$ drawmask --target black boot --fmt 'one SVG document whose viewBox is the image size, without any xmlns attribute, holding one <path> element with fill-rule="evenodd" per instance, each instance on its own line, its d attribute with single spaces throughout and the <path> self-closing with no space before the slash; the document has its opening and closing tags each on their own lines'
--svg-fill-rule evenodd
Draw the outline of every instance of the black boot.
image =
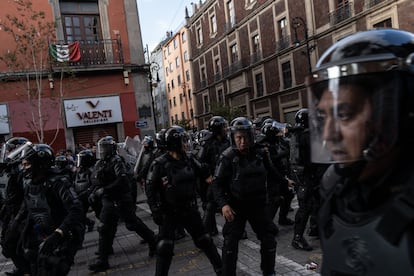
<svg viewBox="0 0 414 276">
<path fill-rule="evenodd" d="M 297 234 L 298 235 L 295 235 L 293 240 L 292 241 L 292 246 L 296 249 L 304 250 L 306 251 L 310 251 L 314 249 L 308 244 L 308 243 L 305 238 L 302 237 L 304 236 L 301 236 Z"/>
<path fill-rule="evenodd" d="M 107 258 L 103 258 L 99 257 L 93 263 L 89 264 L 88 269 L 94 272 L 100 272 L 105 271 L 110 267 L 108 262 Z"/>
</svg>

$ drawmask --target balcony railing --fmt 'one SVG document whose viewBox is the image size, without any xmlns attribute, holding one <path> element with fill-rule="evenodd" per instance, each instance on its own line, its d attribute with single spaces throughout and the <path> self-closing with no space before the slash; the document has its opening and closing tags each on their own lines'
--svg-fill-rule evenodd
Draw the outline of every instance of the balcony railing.
<svg viewBox="0 0 414 276">
<path fill-rule="evenodd" d="M 63 60 L 58 61 L 56 58 L 56 53 L 51 55 L 51 62 L 53 67 L 62 67 L 63 63 L 67 66 L 71 67 L 82 68 L 95 68 L 104 67 L 123 66 L 124 60 L 122 50 L 122 45 L 120 39 L 102 39 L 104 40 L 91 41 L 79 40 L 79 49 L 80 58 L 77 60 Z M 53 41 L 51 46 L 56 46 L 54 47 L 60 49 L 66 45 L 70 45 L 74 42 L 60 41 Z"/>
<path fill-rule="evenodd" d="M 385 0 L 369 0 L 366 5 L 367 9 L 368 9 L 384 1 Z"/>
<path fill-rule="evenodd" d="M 277 51 L 281 51 L 291 46 L 291 40 L 289 36 L 283 36 L 283 38 L 282 36 L 278 42 L 277 40 Z"/>
<path fill-rule="evenodd" d="M 330 21 L 332 25 L 338 24 L 339 23 L 351 17 L 352 17 L 353 11 L 353 3 L 351 2 L 348 3 L 338 8 L 332 12 L 330 14 Z"/>
</svg>

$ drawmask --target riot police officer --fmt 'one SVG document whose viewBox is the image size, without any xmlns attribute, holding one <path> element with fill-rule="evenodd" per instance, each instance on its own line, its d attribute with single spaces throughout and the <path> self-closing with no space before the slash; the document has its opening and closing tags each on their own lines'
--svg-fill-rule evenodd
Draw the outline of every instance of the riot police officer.
<svg viewBox="0 0 414 276">
<path fill-rule="evenodd" d="M 89 209 L 90 205 L 88 199 L 92 189 L 92 183 L 91 179 L 94 165 L 95 165 L 96 159 L 93 153 L 90 149 L 86 149 L 81 151 L 77 154 L 76 163 L 76 169 L 74 173 L 73 189 L 78 195 L 79 199 L 82 203 L 84 211 L 85 226 L 87 226 L 87 231 L 89 232 L 93 231 L 95 221 L 87 217 L 87 213 Z M 92 208 L 99 217 L 101 206 L 94 204 Z"/>
<path fill-rule="evenodd" d="M 230 137 L 232 145 L 221 154 L 215 173 L 213 184 L 214 197 L 226 221 L 222 231 L 224 239 L 222 253 L 223 269 L 224 275 L 235 275 L 238 251 L 238 244 L 243 235 L 247 220 L 261 242 L 261 268 L 264 275 L 275 275 L 276 241 L 275 237 L 277 229 L 269 214 L 267 200 L 269 189 L 274 189 L 278 187 L 269 187 L 267 183 L 272 184 L 285 182 L 288 186 L 288 180 L 278 173 L 271 161 L 266 149 L 255 144 L 254 137 L 254 129 L 252 124 L 246 117 L 239 117 L 232 120 L 230 127 Z M 268 183 L 269 177 L 277 180 Z"/>
<path fill-rule="evenodd" d="M 221 116 L 213 116 L 208 123 L 208 129 L 210 134 L 203 137 L 200 142 L 200 149 L 197 156 L 199 161 L 208 164 L 210 175 L 201 185 L 205 184 L 207 198 L 207 202 L 203 218 L 203 222 L 208 232 L 213 236 L 217 235 L 218 233 L 215 216 L 217 207 L 211 187 L 211 185 L 217 161 L 221 153 L 230 146 L 230 142 L 227 136 L 227 121 Z"/>
<path fill-rule="evenodd" d="M 297 152 L 292 154 L 291 161 L 292 172 L 296 178 L 296 186 L 295 186 L 299 207 L 295 215 L 294 236 L 291 243 L 294 248 L 307 251 L 311 251 L 313 248 L 303 236 L 309 219 L 313 210 L 319 206 L 319 186 L 322 175 L 326 169 L 326 165 L 318 164 L 311 162 L 310 153 L 311 148 L 310 145 L 309 126 L 308 121 L 308 108 L 301 108 L 295 115 L 296 124 L 290 141 L 291 145 L 291 152 Z M 311 227 L 317 227 L 313 223 Z"/>
<path fill-rule="evenodd" d="M 100 200 L 102 207 L 99 218 L 101 224 L 98 229 L 99 235 L 98 247 L 99 255 L 96 261 L 89 265 L 89 270 L 96 272 L 105 270 L 109 268 L 108 256 L 111 252 L 112 244 L 118 221 L 119 216 L 123 217 L 128 230 L 136 232 L 140 236 L 149 244 L 149 256 L 154 255 L 155 245 L 155 239 L 154 232 L 145 225 L 141 219 L 136 216 L 135 211 L 136 210 L 133 199 L 131 195 L 131 185 L 127 173 L 125 162 L 117 153 L 117 145 L 112 136 L 107 136 L 100 139 L 97 144 L 97 152 L 96 156 L 98 160 L 95 166 L 95 171 L 94 176 L 96 183 L 96 189 L 93 195 Z"/>
<path fill-rule="evenodd" d="M 257 143 L 267 147 L 272 162 L 282 176 L 288 177 L 290 169 L 288 161 L 289 155 L 289 147 L 285 145 L 279 124 L 279 123 L 273 120 L 264 124 L 261 130 L 262 136 L 258 138 Z M 295 194 L 292 192 L 293 186 L 290 187 L 285 185 L 288 182 L 283 182 L 278 185 L 279 188 L 274 195 L 269 195 L 270 215 L 273 220 L 280 206 L 278 224 L 281 225 L 293 225 L 294 221 L 287 217 L 288 215 L 290 204 Z"/>
<path fill-rule="evenodd" d="M 406 31 L 394 29 L 374 29 L 355 33 L 340 40 L 325 51 L 317 63 L 315 71 L 309 78 L 310 119 L 312 152 L 312 161 L 331 164 L 324 176 L 321 187 L 322 203 L 319 213 L 319 227 L 323 254 L 322 275 L 414 275 L 414 259 L 413 255 L 414 241 L 414 148 L 413 144 L 414 108 L 414 34 Z"/>
<path fill-rule="evenodd" d="M 24 228 L 21 240 L 22 251 L 27 261 L 30 262 L 30 275 L 67 275 L 74 261 L 74 257 L 81 243 L 84 232 L 83 219 L 82 221 L 83 209 L 81 203 L 70 189 L 68 176 L 55 174 L 51 169 L 54 162 L 54 156 L 52 148 L 45 144 L 31 144 L 23 151 L 22 158 L 22 164 L 23 168 L 22 179 L 24 190 L 24 209 L 20 209 L 27 212 L 24 222 Z"/>
<path fill-rule="evenodd" d="M 168 128 L 165 134 L 165 141 L 167 153 L 155 159 L 152 164 L 148 173 L 146 192 L 147 190 L 148 203 L 152 212 L 154 222 L 159 225 L 159 230 L 157 248 L 156 275 L 168 275 L 169 268 L 173 257 L 175 229 L 178 225 L 182 225 L 191 235 L 195 244 L 198 248 L 202 249 L 212 264 L 216 273 L 220 275 L 222 265 L 221 260 L 213 241 L 204 228 L 198 208 L 196 196 L 196 179 L 198 175 L 205 179 L 209 174 L 208 169 L 203 167 L 195 158 L 187 154 L 189 137 L 183 128 L 179 126 L 173 126 Z"/>
<path fill-rule="evenodd" d="M 6 272 L 6 275 L 20 275 L 29 272 L 30 269 L 27 262 L 22 257 L 17 254 L 17 246 L 22 230 L 21 224 L 16 224 L 12 223 L 18 212 L 23 201 L 23 187 L 19 181 L 21 174 L 20 157 L 22 151 L 18 148 L 30 142 L 25 137 L 12 137 L 3 144 L 0 155 L 0 211 L 1 230 L 0 244 L 2 248 L 2 254 L 6 257 L 11 259 L 15 266 L 14 270 L 10 272 Z M 13 154 L 13 152 L 18 152 L 19 154 Z M 14 155 L 14 158 L 9 157 Z"/>
</svg>

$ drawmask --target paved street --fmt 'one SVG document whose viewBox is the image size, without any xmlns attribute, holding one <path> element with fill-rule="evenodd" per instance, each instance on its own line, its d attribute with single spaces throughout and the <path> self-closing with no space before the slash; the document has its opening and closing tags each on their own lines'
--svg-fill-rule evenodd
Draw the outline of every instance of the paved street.
<svg viewBox="0 0 414 276">
<path fill-rule="evenodd" d="M 141 238 L 126 229 L 123 223 L 120 223 L 114 244 L 114 255 L 109 260 L 111 267 L 108 271 L 95 275 L 155 275 L 155 258 L 148 258 L 148 246 L 140 244 Z M 276 266 L 277 274 L 282 276 L 307 275 L 318 275 L 319 268 L 315 271 L 306 269 L 304 265 L 313 261 L 320 264 L 321 252 L 318 239 L 308 238 L 314 250 L 310 252 L 295 250 L 290 244 L 293 234 L 293 226 L 280 226 L 280 232 L 277 238 L 278 242 Z M 176 242 L 175 249 L 175 255 L 170 270 L 170 275 L 214 275 L 214 271 L 204 254 L 197 249 L 189 236 Z M 240 241 L 237 275 L 261 275 L 260 266 L 260 245 L 249 225 L 247 227 L 248 239 Z M 90 275 L 86 265 L 96 257 L 95 252 L 97 251 L 98 233 L 94 231 L 86 234 L 83 248 L 77 252 L 75 262 L 69 275 L 73 276 Z M 140 218 L 156 232 L 157 227 L 153 222 L 147 204 L 142 196 L 142 202 L 138 204 L 137 213 Z M 11 270 L 13 266 L 10 261 L 0 257 L 0 273 Z M 214 239 L 221 255 L 223 237 L 219 234 Z M 223 224 L 223 220 L 220 215 L 216 215 L 220 231 Z M 293 206 L 295 210 L 288 215 L 293 218 L 298 204 L 294 201 Z M 93 213 L 89 213 L 90 218 L 94 218 Z"/>
</svg>

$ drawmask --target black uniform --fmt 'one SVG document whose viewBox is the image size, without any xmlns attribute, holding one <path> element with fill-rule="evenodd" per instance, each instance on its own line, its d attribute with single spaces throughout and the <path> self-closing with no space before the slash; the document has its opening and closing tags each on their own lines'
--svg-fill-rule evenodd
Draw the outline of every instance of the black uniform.
<svg viewBox="0 0 414 276">
<path fill-rule="evenodd" d="M 270 173 L 274 173 L 273 177 L 279 180 L 279 183 L 288 181 L 282 176 L 277 174 L 270 160 L 268 153 L 262 148 L 254 145 L 247 154 L 240 154 L 238 150 L 229 148 L 223 152 L 218 163 L 213 184 L 214 195 L 218 205 L 221 208 L 226 205 L 230 205 L 235 213 L 235 217 L 232 222 L 226 221 L 223 230 L 224 243 L 222 253 L 223 267 L 224 275 L 235 275 L 238 251 L 238 242 L 242 238 L 247 220 L 261 242 L 261 268 L 265 276 L 274 274 L 276 251 L 276 242 L 275 237 L 277 230 L 276 226 L 270 218 L 267 201 L 268 193 L 268 189 L 275 189 L 275 187 L 267 187 L 267 181 Z"/>
<path fill-rule="evenodd" d="M 67 275 L 74 261 L 74 257 L 82 242 L 82 238 L 84 234 L 83 215 L 83 209 L 81 203 L 76 196 L 68 187 L 70 187 L 69 179 L 63 175 L 56 175 L 52 173 L 32 179 L 30 174 L 23 176 L 24 196 L 24 206 L 27 212 L 27 217 L 25 220 L 23 234 L 21 238 L 21 243 L 25 258 L 31 263 L 31 275 Z M 55 229 L 60 229 L 57 233 Z"/>
<path fill-rule="evenodd" d="M 206 136 L 201 142 L 200 149 L 198 153 L 197 157 L 199 161 L 207 164 L 209 169 L 209 175 L 213 176 L 215 171 L 216 165 L 221 153 L 230 146 L 230 142 L 228 138 L 224 135 L 220 140 L 217 135 L 211 134 L 213 135 Z M 207 202 L 203 218 L 203 222 L 208 232 L 212 235 L 217 235 L 218 233 L 215 216 L 217 208 L 212 189 L 210 184 L 205 183 L 204 179 L 200 179 L 201 184 L 206 186 L 207 192 Z"/>
<path fill-rule="evenodd" d="M 217 274 L 219 274 L 222 266 L 220 257 L 214 244 L 211 238 L 207 233 L 203 225 L 196 198 L 196 182 L 197 176 L 204 177 L 208 177 L 208 170 L 202 168 L 199 162 L 183 153 L 181 154 L 179 159 L 173 158 L 169 152 L 155 159 L 151 166 L 147 179 L 147 190 L 148 203 L 152 212 L 154 221 L 159 225 L 159 230 L 157 248 L 157 254 L 156 275 L 168 275 L 169 268 L 173 257 L 175 229 L 178 225 L 182 225 L 192 237 L 195 244 L 198 248 L 202 249 L 212 264 Z M 168 130 L 167 133 L 174 133 L 180 139 L 180 135 L 185 135 L 184 130 L 180 127 L 176 126 Z M 177 147 L 181 148 L 181 141 Z"/>
<path fill-rule="evenodd" d="M 114 235 L 117 227 L 119 216 L 124 219 L 127 229 L 135 232 L 145 240 L 150 245 L 150 255 L 152 256 L 155 245 L 155 241 L 154 232 L 137 217 L 135 213 L 136 208 L 131 194 L 131 184 L 127 175 L 125 163 L 123 159 L 119 155 L 115 154 L 106 159 L 101 159 L 96 162 L 94 176 L 95 180 L 98 185 L 95 195 L 99 197 L 102 207 L 99 217 L 101 224 L 98 229 L 99 233 L 99 256 L 97 262 L 90 265 L 89 269 L 95 271 L 101 271 L 109 268 L 108 260 L 108 256 L 111 252 Z"/>
</svg>

